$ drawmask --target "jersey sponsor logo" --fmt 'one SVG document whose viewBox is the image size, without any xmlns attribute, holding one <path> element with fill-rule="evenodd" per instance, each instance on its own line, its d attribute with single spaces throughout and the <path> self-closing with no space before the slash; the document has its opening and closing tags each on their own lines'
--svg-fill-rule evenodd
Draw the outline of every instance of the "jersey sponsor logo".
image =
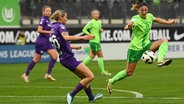
<svg viewBox="0 0 184 104">
<path fill-rule="evenodd" d="M 178 34 L 177 29 L 174 33 L 174 38 L 175 40 L 179 40 L 183 38 L 184 37 L 184 33 Z"/>
</svg>

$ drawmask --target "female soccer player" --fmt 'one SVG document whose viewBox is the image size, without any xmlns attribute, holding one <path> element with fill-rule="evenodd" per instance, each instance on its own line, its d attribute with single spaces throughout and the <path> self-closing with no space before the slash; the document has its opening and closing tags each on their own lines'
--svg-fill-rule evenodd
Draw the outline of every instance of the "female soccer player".
<svg viewBox="0 0 184 104">
<path fill-rule="evenodd" d="M 84 40 L 89 40 L 94 38 L 94 36 L 93 35 L 79 36 L 72 36 L 68 35 L 68 32 L 65 26 L 65 25 L 67 21 L 67 14 L 65 11 L 61 10 L 57 10 L 52 14 L 51 18 L 55 20 L 56 20 L 56 22 L 52 24 L 52 39 L 51 39 L 57 50 L 59 54 L 60 62 L 62 65 L 78 76 L 81 80 L 78 84 L 73 91 L 67 94 L 67 102 L 68 104 L 72 104 L 73 100 L 75 95 L 84 88 L 85 91 L 89 98 L 89 102 L 93 102 L 98 99 L 102 98 L 103 94 L 100 93 L 94 96 L 92 93 L 91 87 L 90 87 L 89 83 L 94 79 L 94 75 L 90 70 L 88 67 L 76 60 L 75 56 L 74 58 L 74 52 L 73 54 L 72 49 L 81 49 L 81 46 L 76 46 L 70 45 L 70 41 L 83 39 Z"/>
<path fill-rule="evenodd" d="M 148 13 L 148 7 L 146 3 L 142 2 L 137 2 L 137 3 L 133 5 L 132 10 L 136 10 L 138 11 L 138 15 L 133 16 L 131 20 L 129 22 L 124 28 L 126 30 L 133 28 L 132 29 L 133 32 L 132 37 L 129 48 L 127 54 L 127 64 L 126 69 L 121 71 L 118 73 L 112 78 L 107 80 L 107 89 L 108 93 L 111 93 L 112 91 L 112 85 L 116 82 L 125 78 L 132 75 L 136 67 L 138 61 L 141 57 L 144 51 L 149 50 L 154 51 L 154 52 L 158 50 L 158 59 L 157 66 L 160 67 L 169 65 L 172 61 L 171 59 L 164 59 L 165 56 L 168 49 L 168 40 L 166 39 L 159 40 L 152 43 L 151 41 L 150 43 L 150 35 L 149 33 L 151 29 L 153 21 L 154 22 L 161 24 L 167 24 L 165 25 L 175 24 L 176 22 L 176 20 L 174 19 L 170 20 L 166 20 L 154 17 L 151 13 Z"/>
<path fill-rule="evenodd" d="M 100 68 L 101 74 L 104 75 L 111 75 L 111 73 L 109 73 L 106 71 L 105 70 L 104 66 L 103 55 L 100 43 L 100 33 L 103 32 L 102 25 L 101 26 L 101 21 L 99 19 L 100 14 L 99 10 L 95 9 L 91 11 L 91 14 L 92 18 L 86 25 L 83 29 L 82 31 L 84 31 L 82 32 L 88 35 L 94 35 L 95 37 L 95 38 L 89 41 L 90 47 L 90 55 L 83 60 L 83 63 L 86 65 L 95 58 L 96 54 L 98 57 L 98 64 Z"/>
<path fill-rule="evenodd" d="M 29 64 L 25 73 L 21 76 L 25 82 L 29 82 L 28 76 L 30 72 L 34 67 L 37 62 L 39 62 L 40 59 L 44 52 L 47 52 L 51 57 L 52 58 L 50 62 L 49 61 L 48 70 L 46 74 L 45 74 L 44 78 L 52 81 L 56 81 L 55 80 L 51 75 L 52 69 L 53 68 L 58 56 L 57 52 L 56 51 L 52 45 L 49 41 L 49 39 L 51 32 L 51 27 L 50 18 L 49 20 L 51 13 L 51 7 L 49 6 L 43 6 L 42 9 L 43 16 L 42 17 L 40 20 L 39 25 L 37 31 L 38 29 L 39 37 L 38 35 L 37 39 L 35 43 L 35 54 L 33 59 Z"/>
</svg>

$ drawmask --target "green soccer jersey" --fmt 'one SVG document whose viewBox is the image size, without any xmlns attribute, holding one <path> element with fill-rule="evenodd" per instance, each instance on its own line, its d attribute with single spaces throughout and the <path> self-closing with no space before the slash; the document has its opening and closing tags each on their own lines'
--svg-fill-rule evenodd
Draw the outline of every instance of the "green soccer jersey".
<svg viewBox="0 0 184 104">
<path fill-rule="evenodd" d="M 146 19 L 141 18 L 139 15 L 137 15 L 133 16 L 131 20 L 134 24 L 134 26 L 132 28 L 132 38 L 130 44 L 129 49 L 136 50 L 141 50 L 145 47 L 150 43 L 150 32 L 152 25 L 153 22 L 155 18 L 151 13 L 149 13 L 146 15 Z"/>
<path fill-rule="evenodd" d="M 99 20 L 91 19 L 85 26 L 82 31 L 84 32 L 82 33 L 88 34 L 92 34 L 96 37 L 93 39 L 89 41 L 91 42 L 100 43 L 100 29 L 102 28 L 101 21 Z"/>
</svg>

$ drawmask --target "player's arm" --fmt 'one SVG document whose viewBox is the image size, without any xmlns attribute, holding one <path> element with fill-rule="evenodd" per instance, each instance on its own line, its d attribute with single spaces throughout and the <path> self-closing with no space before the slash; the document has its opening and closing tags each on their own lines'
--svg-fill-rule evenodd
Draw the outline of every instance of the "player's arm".
<svg viewBox="0 0 184 104">
<path fill-rule="evenodd" d="M 73 49 L 80 50 L 82 47 L 83 46 L 77 45 L 71 45 L 69 46 Z"/>
<path fill-rule="evenodd" d="M 68 32 L 62 32 L 61 34 L 65 40 L 69 41 L 80 40 L 90 40 L 94 38 L 94 36 L 92 35 L 78 36 L 72 36 L 68 35 Z"/>
<path fill-rule="evenodd" d="M 102 28 L 101 27 L 100 32 L 103 32 L 105 30 Z"/>
<path fill-rule="evenodd" d="M 134 25 L 135 24 L 131 21 L 129 21 L 127 25 L 125 25 L 124 29 L 127 30 L 131 29 Z"/>
<path fill-rule="evenodd" d="M 46 22 L 44 19 L 41 19 L 39 23 L 39 26 L 37 28 L 38 33 L 49 34 L 51 34 L 51 31 L 43 30 L 43 27 Z"/>
<path fill-rule="evenodd" d="M 91 22 L 88 22 L 84 27 L 82 30 L 83 33 L 88 35 L 89 34 L 91 33 L 87 30 L 89 30 L 91 26 Z"/>
<path fill-rule="evenodd" d="M 101 26 L 100 32 L 103 32 L 105 30 L 102 28 L 102 24 L 100 22 L 100 28 Z"/>
<path fill-rule="evenodd" d="M 155 17 L 154 22 L 161 24 L 165 24 L 169 25 L 177 23 L 177 19 L 165 20 L 166 19 L 156 18 Z"/>
<path fill-rule="evenodd" d="M 49 31 L 43 30 L 43 26 L 41 26 L 39 25 L 37 30 L 39 34 L 40 33 L 47 34 L 51 34 L 51 31 Z"/>
</svg>

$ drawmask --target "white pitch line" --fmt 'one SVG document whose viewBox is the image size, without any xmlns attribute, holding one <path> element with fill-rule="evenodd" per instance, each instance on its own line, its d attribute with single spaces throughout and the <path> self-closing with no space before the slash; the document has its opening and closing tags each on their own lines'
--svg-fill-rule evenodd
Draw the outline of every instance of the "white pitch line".
<svg viewBox="0 0 184 104">
<path fill-rule="evenodd" d="M 6 95 L 8 96 L 0 96 L 0 98 L 66 98 L 66 96 L 10 96 Z M 160 100 L 184 100 L 184 98 L 182 97 L 145 97 L 141 99 L 146 99 L 155 100 L 153 99 Z M 106 99 L 139 99 L 135 97 L 126 97 L 112 96 L 113 97 L 104 96 L 103 99 L 105 98 Z M 77 98 L 84 99 L 82 98 L 87 98 L 87 96 L 74 96 Z"/>
<path fill-rule="evenodd" d="M 14 96 L 9 95 L 5 96 L 0 96 L 0 98 L 38 98 L 36 97 L 45 98 L 64 98 L 67 96 L 41 96 L 43 95 L 39 96 Z M 116 96 L 112 97 L 102 97 L 105 98 L 111 98 L 116 99 L 119 98 L 117 99 L 124 98 L 136 98 L 134 97 L 117 97 L 119 96 L 115 97 Z M 75 98 L 87 98 L 87 96 L 75 96 Z"/>
<path fill-rule="evenodd" d="M 62 87 L 48 86 L 0 86 L 0 87 L 4 87 L 8 88 L 6 87 L 13 88 L 57 88 L 66 89 L 70 89 L 74 87 Z M 130 93 L 135 95 L 135 98 L 143 98 L 143 94 L 142 94 L 138 92 L 126 90 L 113 89 L 113 91 L 125 93 L 123 92 L 128 93 Z M 107 90 L 104 88 L 94 88 L 92 89 L 101 90 Z"/>
<path fill-rule="evenodd" d="M 143 97 L 143 94 L 142 94 L 138 92 L 125 90 L 113 89 L 113 91 L 118 92 L 125 93 L 123 92 L 134 94 L 135 96 L 136 97 L 131 97 L 115 96 L 103 96 L 103 98 L 112 99 L 138 99 L 136 98 L 148 99 L 169 100 L 184 100 L 184 97 Z M 53 88 L 66 89 L 72 89 L 75 87 L 62 87 L 62 86 L 60 87 L 56 86 L 58 87 L 54 86 L 0 86 L 0 88 L 50 88 L 55 89 Z M 43 95 L 37 96 L 17 96 L 8 95 L 4 96 L 0 96 L 0 98 L 38 98 L 36 97 L 45 98 L 64 98 L 67 96 L 47 96 Z M 77 98 L 87 98 L 87 96 L 74 96 Z M 107 90 L 104 88 L 94 88 L 92 89 L 101 90 Z"/>
</svg>

